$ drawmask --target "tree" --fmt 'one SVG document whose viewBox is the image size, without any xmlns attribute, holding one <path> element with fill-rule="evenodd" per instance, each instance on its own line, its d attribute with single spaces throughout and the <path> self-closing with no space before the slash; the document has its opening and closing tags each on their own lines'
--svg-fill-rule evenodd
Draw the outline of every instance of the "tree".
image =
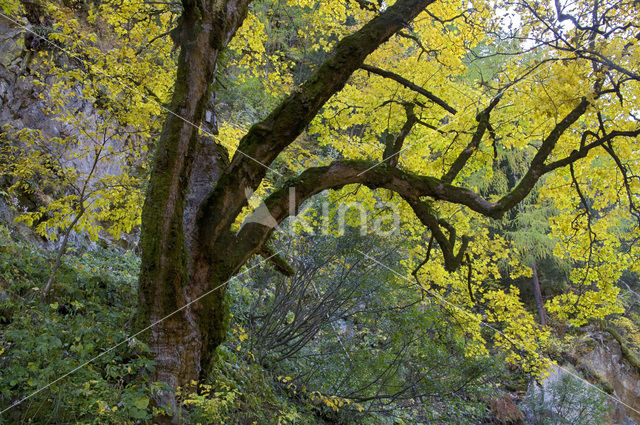
<svg viewBox="0 0 640 425">
<path fill-rule="evenodd" d="M 638 57 L 637 42 L 625 38 L 636 29 L 632 16 L 638 5 L 629 1 L 611 6 L 620 13 L 616 15 L 600 3 L 575 5 L 580 15 L 571 15 L 574 9 L 553 8 L 531 3 L 505 3 L 506 10 L 517 9 L 524 22 L 520 33 L 504 35 L 500 26 L 485 19 L 489 9 L 479 5 L 478 15 L 451 4 L 414 0 L 399 0 L 388 6 L 356 2 L 365 9 L 355 13 L 363 26 L 341 39 L 308 79 L 291 91 L 265 119 L 253 125 L 241 139 L 233 157 L 209 189 L 188 200 L 194 165 L 207 151 L 198 130 L 210 98 L 218 58 L 248 14 L 249 0 L 205 1 L 184 1 L 180 25 L 172 33 L 180 52 L 174 92 L 158 144 L 142 216 L 142 261 L 140 281 L 138 326 L 150 326 L 148 341 L 157 362 L 157 378 L 176 388 L 202 376 L 210 365 L 213 351 L 221 342 L 225 333 L 224 284 L 255 254 L 261 252 L 274 228 L 247 222 L 238 232 L 231 228 L 247 203 L 245 189 L 257 190 L 277 157 L 296 141 L 336 92 L 340 94 L 323 111 L 331 111 L 344 93 L 354 96 L 354 89 L 383 81 L 385 87 L 374 96 L 388 96 L 388 106 L 398 102 L 387 92 L 400 90 L 427 117 L 414 117 L 411 108 L 401 107 L 409 123 L 386 151 L 401 161 L 381 163 L 378 159 L 342 159 L 325 166 L 311 167 L 270 194 L 264 201 L 272 216 L 280 222 L 290 215 L 290 201 L 297 208 L 307 199 L 324 190 L 355 184 L 395 192 L 431 233 L 444 257 L 446 269 L 454 272 L 464 260 L 469 239 L 458 240 L 452 227 L 438 217 L 445 205 L 459 205 L 476 215 L 498 219 L 521 202 L 546 174 L 569 167 L 584 209 L 590 210 L 573 171 L 603 149 L 612 149 L 617 139 L 634 140 L 640 133 L 635 117 L 615 103 L 634 103 L 632 88 L 639 78 L 632 58 Z M 420 62 L 423 54 L 447 71 L 463 66 L 453 51 L 430 51 L 429 42 L 438 45 L 442 38 L 460 36 L 453 42 L 462 49 L 481 34 L 521 41 L 518 56 L 525 60 L 508 60 L 501 73 L 476 91 L 472 105 L 484 104 L 474 118 L 459 112 L 465 102 L 447 101 L 399 74 Z M 498 196 L 486 197 L 472 187 L 461 186 L 470 174 L 491 170 L 490 151 L 500 149 L 527 150 L 530 165 L 515 186 Z M 415 124 L 432 135 L 444 134 L 424 155 L 404 155 L 403 139 Z M 375 136 L 382 120 L 371 123 L 361 144 L 371 156 L 381 144 Z M 396 65 L 397 73 L 362 64 L 370 56 L 374 61 Z M 439 127 L 450 120 L 452 114 L 462 116 L 450 132 Z M 446 84 L 448 76 L 444 71 L 433 83 L 435 89 Z M 444 170 L 436 175 L 433 164 L 440 157 Z M 534 88 L 527 95 L 519 82 L 524 80 Z M 353 120 L 343 125 L 356 125 L 363 117 L 353 113 Z M 633 195 L 617 204 L 635 206 Z M 572 20 L 573 28 L 561 27 L 559 20 Z M 376 49 L 391 38 L 388 49 Z M 395 110 L 394 123 L 403 125 Z M 425 197 L 438 202 L 435 209 Z M 375 78 L 357 71 L 362 68 Z M 417 35 L 434 37 L 425 41 Z M 564 81 L 553 81 L 560 74 Z"/>
<path fill-rule="evenodd" d="M 425 8 L 428 2 L 401 1 L 373 19 L 355 34 L 342 40 L 334 52 L 306 82 L 286 99 L 266 120 L 253 126 L 241 142 L 237 153 L 214 187 L 198 207 L 197 224 L 191 235 L 185 235 L 183 225 L 195 211 L 185 211 L 185 195 L 199 141 L 197 128 L 209 98 L 217 57 L 247 14 L 248 2 L 185 2 L 180 28 L 175 31 L 175 37 L 181 48 L 171 110 L 176 113 L 168 116 L 159 141 L 142 218 L 142 260 L 140 282 L 140 323 L 154 323 L 186 305 L 190 301 L 223 284 L 263 245 L 269 232 L 256 232 L 256 227 L 247 225 L 239 235 L 229 229 L 246 203 L 245 188 L 256 189 L 266 174 L 266 168 L 285 147 L 293 142 L 330 96 L 340 89 L 371 52 Z M 209 366 L 212 353 L 225 334 L 224 287 L 220 288 L 212 294 L 184 308 L 151 328 L 149 344 L 158 362 L 158 379 L 175 386 L 190 382 Z M 281 220 L 285 217 L 282 211 L 273 215 Z M 226 252 L 223 258 L 215 256 L 214 252 Z M 306 198 L 314 193 L 300 194 Z M 289 201 L 280 195 L 280 201 Z"/>
</svg>

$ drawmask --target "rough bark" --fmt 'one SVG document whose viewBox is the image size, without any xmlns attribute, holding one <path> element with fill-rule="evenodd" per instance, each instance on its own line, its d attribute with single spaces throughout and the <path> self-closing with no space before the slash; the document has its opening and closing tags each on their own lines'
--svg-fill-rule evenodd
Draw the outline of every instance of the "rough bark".
<svg viewBox="0 0 640 425">
<path fill-rule="evenodd" d="M 218 53 L 227 43 L 246 15 L 248 1 L 242 0 L 224 2 L 204 1 L 184 1 L 181 22 L 174 34 L 174 40 L 180 48 L 176 81 L 170 107 L 156 150 L 150 183 L 142 213 L 142 233 L 141 237 L 142 261 L 139 283 L 139 302 L 137 324 L 142 329 L 154 323 L 146 337 L 156 363 L 154 380 L 162 381 L 175 388 L 197 378 L 201 368 L 203 347 L 211 334 L 215 334 L 215 323 L 201 318 L 202 306 L 187 304 L 198 295 L 198 288 L 209 287 L 209 282 L 196 281 L 202 274 L 189 271 L 198 265 L 191 257 L 199 250 L 194 246 L 190 252 L 186 246 L 184 208 L 194 160 L 199 152 L 198 127 L 209 99 L 210 87 L 214 77 Z M 209 304 L 219 312 L 222 301 L 212 294 Z M 171 396 L 163 394 L 158 403 L 168 403 L 171 408 L 175 407 Z M 158 423 L 171 422 L 170 418 L 157 418 Z"/>
</svg>

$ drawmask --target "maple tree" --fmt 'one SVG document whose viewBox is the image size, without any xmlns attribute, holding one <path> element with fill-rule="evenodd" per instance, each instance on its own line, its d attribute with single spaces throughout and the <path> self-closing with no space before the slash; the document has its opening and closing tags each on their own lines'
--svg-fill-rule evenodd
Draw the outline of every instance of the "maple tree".
<svg viewBox="0 0 640 425">
<path fill-rule="evenodd" d="M 164 124 L 158 138 L 141 220 L 142 261 L 139 288 L 138 328 L 149 328 L 146 338 L 157 364 L 154 378 L 177 388 L 203 376 L 212 364 L 214 352 L 227 332 L 225 285 L 255 253 L 269 259 L 286 272 L 281 259 L 266 245 L 275 228 L 241 220 L 249 213 L 247 189 L 259 195 L 275 220 L 281 223 L 313 196 L 332 188 L 334 199 L 355 199 L 373 210 L 382 197 L 391 197 L 400 209 L 403 233 L 413 245 L 404 264 L 422 288 L 458 307 L 450 312 L 469 337 L 469 353 L 486 353 L 488 342 L 482 324 L 500 327 L 492 343 L 509 354 L 507 359 L 533 373 L 543 373 L 549 362 L 536 354 L 550 333 L 538 327 L 515 287 L 500 288 L 490 283 L 504 276 L 531 276 L 531 258 L 512 240 L 491 229 L 493 221 L 512 219 L 521 203 L 548 208 L 553 255 L 573 262 L 570 291 L 553 297 L 545 306 L 549 314 L 577 325 L 621 311 L 616 282 L 623 270 L 638 271 L 637 161 L 639 57 L 638 2 L 628 1 L 589 1 L 542 3 L 516 1 L 463 3 L 407 0 L 390 3 L 325 1 L 272 2 L 184 0 L 176 28 L 169 8 L 154 32 L 130 31 L 135 44 L 147 45 L 169 33 L 177 49 L 176 70 L 157 80 L 144 80 L 152 71 L 152 59 L 140 60 L 128 71 L 107 67 L 104 72 L 133 85 L 148 81 L 161 83 L 160 103 L 170 97 Z M 208 114 L 216 115 L 214 98 L 241 94 L 264 109 L 250 118 L 220 114 L 217 137 Z M 148 10 L 144 2 L 130 1 L 130 14 Z M 251 89 L 235 91 L 222 86 L 232 80 Z M 123 57 L 138 57 L 129 49 L 122 49 Z M 278 32 L 289 23 L 296 31 Z M 167 392 L 161 402 L 175 403 Z M 118 29 L 123 23 L 113 19 L 109 24 Z M 144 115 L 131 118 L 136 123 L 144 122 Z M 169 56 L 166 39 L 161 50 Z"/>
</svg>

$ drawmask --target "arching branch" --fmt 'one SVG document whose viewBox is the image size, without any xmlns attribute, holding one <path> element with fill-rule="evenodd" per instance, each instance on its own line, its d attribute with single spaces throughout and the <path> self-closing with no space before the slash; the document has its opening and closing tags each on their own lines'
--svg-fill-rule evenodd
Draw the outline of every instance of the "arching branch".
<svg viewBox="0 0 640 425">
<path fill-rule="evenodd" d="M 446 268 L 451 271 L 457 269 L 462 262 L 464 254 L 469 242 L 467 237 L 462 238 L 459 250 L 455 253 L 456 232 L 447 222 L 438 219 L 435 214 L 421 198 L 428 197 L 465 205 L 482 214 L 491 215 L 496 205 L 469 190 L 443 183 L 439 179 L 427 176 L 422 176 L 387 167 L 377 167 L 364 173 L 373 163 L 369 161 L 339 161 L 327 166 L 308 169 L 297 178 L 265 199 L 265 205 L 276 222 L 280 222 L 290 215 L 295 215 L 300 205 L 315 194 L 327 189 L 337 189 L 349 184 L 362 184 L 370 188 L 384 188 L 398 193 L 412 208 L 416 215 L 430 231 L 442 250 Z M 225 245 L 233 244 L 239 251 L 241 255 L 249 256 L 266 241 L 273 228 L 253 222 L 244 224 L 234 240 L 224 241 Z M 443 226 L 448 231 L 449 236 L 442 230 Z"/>
<path fill-rule="evenodd" d="M 237 151 L 228 168 L 218 181 L 215 189 L 204 203 L 200 211 L 201 239 L 209 245 L 213 244 L 219 238 L 225 238 L 230 226 L 247 202 L 243 194 L 246 187 L 255 190 L 266 175 L 266 169 L 279 154 L 299 136 L 329 98 L 342 89 L 354 71 L 360 67 L 367 56 L 398 31 L 402 29 L 435 0 L 399 0 L 354 33 L 338 42 L 330 55 L 317 69 L 312 76 L 280 103 L 273 112 L 262 121 L 252 126 L 246 135 L 241 139 Z M 225 214 L 218 213 L 225 210 Z"/>
<path fill-rule="evenodd" d="M 560 121 L 559 121 L 544 140 L 530 164 L 529 168 L 524 176 L 512 191 L 502 198 L 496 205 L 496 211 L 500 211 L 502 214 L 516 205 L 526 197 L 538 181 L 540 177 L 550 170 L 546 168 L 545 162 L 548 158 L 555 147 L 558 141 L 568 128 L 582 117 L 587 110 L 590 103 L 586 98 L 582 98 L 580 102 Z"/>
<path fill-rule="evenodd" d="M 359 67 L 364 70 L 382 77 L 394 80 L 403 86 L 420 94 L 452 114 L 456 114 L 457 110 L 442 99 L 431 92 L 403 77 L 398 74 L 369 65 L 364 64 Z"/>
</svg>

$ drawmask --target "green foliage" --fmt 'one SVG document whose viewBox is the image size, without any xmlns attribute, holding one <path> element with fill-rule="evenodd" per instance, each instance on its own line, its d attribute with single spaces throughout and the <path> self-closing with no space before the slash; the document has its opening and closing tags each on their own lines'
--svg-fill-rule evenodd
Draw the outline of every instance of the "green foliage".
<svg viewBox="0 0 640 425">
<path fill-rule="evenodd" d="M 219 347 L 215 371 L 208 378 L 205 383 L 199 384 L 193 382 L 190 388 L 179 389 L 177 396 L 183 407 L 179 415 L 188 423 L 199 424 L 223 424 L 234 425 L 253 424 L 276 425 L 318 425 L 323 423 L 314 413 L 313 406 L 291 396 L 285 389 L 275 384 L 276 378 L 256 362 L 246 350 L 238 349 L 242 339 L 234 332 L 226 345 Z"/>
<path fill-rule="evenodd" d="M 600 391 L 587 385 L 568 374 L 562 374 L 542 389 L 534 388 L 533 394 L 528 397 L 524 407 L 530 409 L 533 417 L 532 425 L 599 425 L 605 423 L 611 408 L 608 398 Z"/>
<path fill-rule="evenodd" d="M 150 417 L 151 411 L 148 403 L 153 386 L 146 381 L 147 372 L 154 367 L 144 343 L 134 339 L 111 351 L 106 350 L 124 340 L 131 331 L 130 320 L 135 310 L 135 278 L 139 261 L 132 253 L 104 250 L 67 257 L 59 272 L 59 285 L 49 303 L 41 302 L 38 291 L 48 274 L 49 262 L 44 252 L 12 239 L 6 227 L 0 227 L 0 367 L 0 409 L 8 408 L 13 403 L 43 387 L 44 389 L 2 415 L 0 423 L 46 423 L 52 421 L 63 423 L 125 424 Z M 50 383 L 99 355 L 94 361 L 48 387 Z"/>
<path fill-rule="evenodd" d="M 499 391 L 494 383 L 504 379 L 503 356 L 492 357 L 467 353 L 464 321 L 457 324 L 455 312 L 426 296 L 422 297 L 416 287 L 398 279 L 391 271 L 364 261 L 358 250 L 385 245 L 373 235 L 361 236 L 357 227 L 347 227 L 345 235 L 337 239 L 329 235 L 306 236 L 292 240 L 283 235 L 276 245 L 286 246 L 296 274 L 290 279 L 268 271 L 257 271 L 241 284 L 232 286 L 234 321 L 233 329 L 237 347 L 279 374 L 279 381 L 291 396 L 314 407 L 318 415 L 338 424 L 356 423 L 378 425 L 401 423 L 427 424 L 436 423 L 475 423 L 488 414 L 484 400 Z M 402 240 L 388 239 L 384 243 L 392 245 L 379 255 L 391 263 L 398 262 Z"/>
<path fill-rule="evenodd" d="M 133 339 L 111 351 L 107 350 L 125 339 L 135 331 L 131 328 L 136 306 L 136 282 L 139 260 L 132 252 L 106 249 L 85 253 L 72 248 L 59 270 L 59 283 L 48 302 L 42 302 L 38 291 L 49 274 L 50 260 L 47 253 L 26 242 L 14 239 L 6 227 L 0 226 L 0 411 L 78 367 L 78 369 L 0 416 L 0 424 L 25 423 L 41 424 L 52 423 L 115 424 L 149 423 L 154 408 L 149 403 L 159 386 L 147 379 L 154 366 L 146 345 L 138 339 Z M 258 364 L 245 349 L 237 349 L 248 341 L 245 333 L 232 332 L 228 344 L 218 349 L 216 371 L 194 392 L 192 387 L 180 390 L 181 414 L 188 423 L 269 424 L 319 425 L 323 422 L 315 416 L 315 406 L 292 398 L 286 388 L 277 384 L 277 378 Z M 79 367 L 99 355 L 90 364 Z"/>
<path fill-rule="evenodd" d="M 1 11 L 11 17 L 18 16 L 23 11 L 23 7 L 20 1 L 14 0 L 0 0 L 0 11 Z"/>
</svg>

